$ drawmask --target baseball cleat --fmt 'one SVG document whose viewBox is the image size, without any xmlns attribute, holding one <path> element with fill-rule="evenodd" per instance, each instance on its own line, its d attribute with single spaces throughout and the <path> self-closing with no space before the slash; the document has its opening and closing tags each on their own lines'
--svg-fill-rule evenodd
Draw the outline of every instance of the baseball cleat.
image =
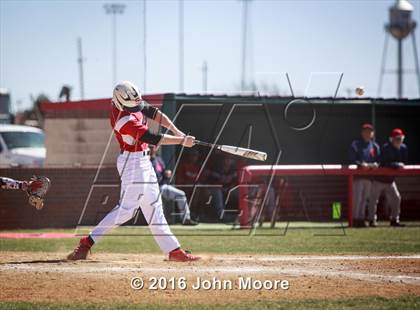
<svg viewBox="0 0 420 310">
<path fill-rule="evenodd" d="M 395 220 L 391 220 L 390 225 L 390 226 L 395 227 L 405 227 L 406 225 L 399 222 L 400 221 Z"/>
<path fill-rule="evenodd" d="M 180 248 L 175 250 L 174 250 L 169 253 L 169 261 L 185 262 L 192 261 L 196 261 L 200 259 L 201 259 L 201 257 L 195 256 L 187 252 Z"/>
<path fill-rule="evenodd" d="M 93 244 L 93 243 L 89 237 L 84 237 L 80 239 L 79 245 L 75 248 L 73 252 L 68 255 L 67 258 L 69 260 L 82 260 L 86 259 L 88 255 Z"/>
</svg>

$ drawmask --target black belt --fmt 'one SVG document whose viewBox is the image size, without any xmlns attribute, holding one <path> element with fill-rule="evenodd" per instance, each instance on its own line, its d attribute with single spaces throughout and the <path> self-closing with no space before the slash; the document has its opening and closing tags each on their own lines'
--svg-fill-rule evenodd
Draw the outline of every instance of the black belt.
<svg viewBox="0 0 420 310">
<path fill-rule="evenodd" d="M 144 156 L 146 156 L 150 155 L 150 150 L 143 151 L 139 152 L 133 152 L 122 150 L 120 150 L 120 154 L 123 154 L 124 152 L 133 153 L 139 153 Z"/>
</svg>

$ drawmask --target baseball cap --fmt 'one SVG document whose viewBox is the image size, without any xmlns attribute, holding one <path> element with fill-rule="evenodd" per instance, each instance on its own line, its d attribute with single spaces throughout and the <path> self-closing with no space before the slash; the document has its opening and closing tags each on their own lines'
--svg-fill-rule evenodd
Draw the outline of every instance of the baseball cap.
<svg viewBox="0 0 420 310">
<path fill-rule="evenodd" d="M 394 128 L 391 133 L 391 137 L 397 137 L 399 136 L 404 137 L 404 133 L 402 129 L 398 128 Z"/>
<path fill-rule="evenodd" d="M 374 129 L 373 125 L 368 123 L 364 123 L 361 128 L 363 129 L 361 130 L 365 129 L 369 129 L 373 131 Z"/>
</svg>

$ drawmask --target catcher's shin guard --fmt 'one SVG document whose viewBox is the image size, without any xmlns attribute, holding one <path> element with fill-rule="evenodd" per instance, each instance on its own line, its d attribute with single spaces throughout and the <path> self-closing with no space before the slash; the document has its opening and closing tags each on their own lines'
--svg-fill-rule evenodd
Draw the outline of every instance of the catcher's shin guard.
<svg viewBox="0 0 420 310">
<path fill-rule="evenodd" d="M 179 248 L 174 250 L 169 253 L 169 260 L 172 261 L 185 262 L 192 261 L 196 261 L 202 258 L 191 254 L 187 251 L 182 250 L 184 249 Z"/>
<path fill-rule="evenodd" d="M 80 239 L 79 244 L 74 250 L 74 251 L 67 256 L 68 261 L 69 260 L 82 260 L 86 259 L 90 251 L 90 250 L 94 243 L 92 239 L 88 236 L 89 237 L 84 237 Z"/>
</svg>

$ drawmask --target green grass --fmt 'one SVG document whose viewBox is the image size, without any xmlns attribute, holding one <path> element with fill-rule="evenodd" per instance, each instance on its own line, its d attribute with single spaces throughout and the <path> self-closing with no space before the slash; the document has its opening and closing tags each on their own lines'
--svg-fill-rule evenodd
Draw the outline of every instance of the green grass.
<svg viewBox="0 0 420 310">
<path fill-rule="evenodd" d="M 420 297 L 403 297 L 390 299 L 386 298 L 371 297 L 367 298 L 359 298 L 332 300 L 309 300 L 287 301 L 282 300 L 276 301 L 263 301 L 247 302 L 236 304 L 193 304 L 189 303 L 172 305 L 158 304 L 115 304 L 111 305 L 99 304 L 53 304 L 37 303 L 15 302 L 0 302 L 0 309 L 42 309 L 49 310 L 62 309 L 66 310 L 87 309 L 97 310 L 114 309 L 148 309 L 152 310 L 169 309 L 233 309 L 237 310 L 246 309 L 316 309 L 324 310 L 347 309 L 418 309 L 420 306 Z"/>
<path fill-rule="evenodd" d="M 247 230 L 233 229 L 225 225 L 211 225 L 201 224 L 197 227 L 174 226 L 172 230 L 179 238 L 184 247 L 192 250 L 197 253 L 280 254 L 407 254 L 420 253 L 420 226 L 415 223 L 405 228 L 393 228 L 384 225 L 375 229 L 342 229 L 335 224 L 299 223 L 292 223 L 285 234 L 284 224 L 280 224 L 276 229 L 257 229 L 253 235 Z M 420 297 L 407 296 L 398 298 L 383 298 L 377 297 L 323 300 L 278 300 L 274 301 L 260 300 L 235 304 L 196 304 L 185 302 L 174 304 L 59 304 L 16 302 L 0 302 L 0 309 L 115 309 L 189 309 L 193 308 L 206 309 L 346 309 L 420 309 Z M 160 253 L 147 228 L 133 227 L 121 227 L 113 231 L 114 236 L 107 236 L 95 247 L 94 252 L 125 253 Z M 75 237 L 74 239 L 0 239 L 0 251 L 24 251 L 67 252 L 73 249 L 77 241 Z M 43 230 L 20 230 L 15 232 L 62 232 L 75 233 L 75 229 L 47 229 Z M 89 229 L 83 228 L 76 233 L 86 233 Z"/>
<path fill-rule="evenodd" d="M 416 225 L 404 228 L 392 228 L 387 226 L 365 229 L 345 229 L 345 236 L 341 228 L 331 225 L 292 223 L 285 235 L 284 224 L 275 229 L 262 228 L 256 230 L 254 235 L 250 235 L 250 230 L 232 230 L 229 226 L 201 224 L 197 227 L 187 227 L 175 226 L 171 229 L 178 237 L 184 247 L 197 253 L 201 253 L 272 254 L 405 254 L 420 253 L 420 227 Z M 107 236 L 95 246 L 94 252 L 127 253 L 160 253 L 147 228 L 131 227 L 121 227 L 113 231 L 113 236 Z M 77 239 L 0 239 L 0 251 L 26 251 L 65 252 L 70 250 L 77 244 Z M 43 232 L 54 231 L 75 233 L 75 230 L 52 230 L 22 230 L 18 232 Z M 78 230 L 77 233 L 86 233 L 86 230 Z"/>
</svg>

